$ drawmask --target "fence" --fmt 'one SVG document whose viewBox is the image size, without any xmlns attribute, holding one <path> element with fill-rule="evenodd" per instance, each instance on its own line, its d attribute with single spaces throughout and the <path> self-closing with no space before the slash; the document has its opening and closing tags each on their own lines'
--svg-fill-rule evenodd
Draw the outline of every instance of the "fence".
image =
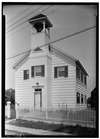
<svg viewBox="0 0 100 139">
<path fill-rule="evenodd" d="M 96 127 L 95 123 L 96 125 L 96 111 L 94 110 L 89 109 L 81 110 L 77 110 L 67 109 L 66 111 L 62 110 L 58 111 L 52 110 L 54 111 L 48 111 L 47 114 L 48 117 L 46 118 L 51 119 L 60 120 L 60 121 L 69 123 L 70 124 L 76 124 L 81 125 L 87 127 L 85 126 L 90 127 L 96 128 L 94 127 Z"/>
<path fill-rule="evenodd" d="M 86 127 L 90 127 L 94 128 L 96 127 L 95 122 L 96 124 L 96 111 L 91 109 L 85 109 L 81 110 L 73 109 L 60 110 L 52 109 L 53 110 L 37 111 L 28 111 L 20 110 L 19 114 L 19 118 L 20 116 L 26 118 L 34 119 L 34 118 L 42 120 L 51 120 L 55 122 L 57 122 L 55 121 L 59 122 L 66 124 L 75 125 L 80 125 Z"/>
</svg>

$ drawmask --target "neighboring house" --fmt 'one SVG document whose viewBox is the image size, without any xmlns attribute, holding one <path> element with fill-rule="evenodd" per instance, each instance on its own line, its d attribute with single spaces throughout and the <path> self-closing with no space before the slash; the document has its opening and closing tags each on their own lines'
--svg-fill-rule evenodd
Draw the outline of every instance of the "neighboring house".
<svg viewBox="0 0 100 139">
<path fill-rule="evenodd" d="M 28 52 L 19 62 L 15 64 L 13 68 L 15 69 L 15 99 L 16 101 L 19 105 L 20 110 L 27 109 L 30 111 L 41 110 L 45 111 L 46 109 L 51 110 L 55 109 L 56 110 L 65 108 L 81 109 L 86 108 L 87 104 L 86 100 L 87 98 L 87 73 L 86 71 L 80 62 L 76 59 L 54 48 L 49 44 L 50 40 L 50 29 L 52 25 L 46 16 L 42 14 L 39 15 L 34 17 L 29 20 L 29 22 L 36 30 L 35 34 L 32 31 L 31 46 L 31 51 Z"/>
</svg>

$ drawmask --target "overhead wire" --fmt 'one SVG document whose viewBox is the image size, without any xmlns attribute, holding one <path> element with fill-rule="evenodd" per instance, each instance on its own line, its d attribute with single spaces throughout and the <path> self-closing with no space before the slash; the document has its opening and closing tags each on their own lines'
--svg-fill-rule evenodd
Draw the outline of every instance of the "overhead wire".
<svg viewBox="0 0 100 139">
<path fill-rule="evenodd" d="M 92 26 L 88 28 L 86 28 L 77 32 L 73 33 L 70 34 L 65 36 L 53 41 L 51 41 L 50 44 L 55 43 L 62 40 L 75 36 L 81 33 L 83 33 L 96 27 L 97 26 Z M 45 45 L 49 44 L 48 42 L 47 44 L 39 46 L 40 48 L 45 46 Z"/>
<path fill-rule="evenodd" d="M 9 19 L 8 19 L 7 23 L 8 25 L 11 21 L 12 23 L 12 20 L 16 20 L 14 19 L 16 18 L 20 15 L 21 15 L 27 11 L 29 11 L 27 10 L 33 8 L 32 6 L 31 8 L 29 7 L 20 12 L 16 15 L 13 17 Z M 9 24 L 9 26 L 10 26 L 10 25 Z"/>
<path fill-rule="evenodd" d="M 26 20 L 26 17 L 33 13 L 35 11 L 40 9 L 41 7 L 40 5 L 38 8 L 33 11 L 32 11 L 26 15 L 22 17 L 7 27 L 8 29 L 14 25 L 18 22 L 25 18 Z M 15 18 L 15 17 L 14 16 L 14 18 Z"/>
<path fill-rule="evenodd" d="M 7 33 L 13 30 L 17 27 L 19 27 L 19 25 L 24 24 L 26 23 L 28 19 L 26 19 L 26 20 L 18 24 L 10 29 L 5 33 Z M 40 13 L 44 12 L 51 7 L 53 7 L 51 5 L 46 8 L 42 10 L 41 11 Z M 32 12 L 32 13 L 36 12 L 36 10 Z M 40 8 L 39 7 L 39 9 L 40 9 Z M 25 17 L 26 17 L 26 16 L 25 15 Z"/>
<path fill-rule="evenodd" d="M 83 33 L 92 29 L 96 28 L 96 26 L 93 26 L 86 28 L 77 32 L 73 33 L 70 34 L 55 40 L 45 44 L 38 46 L 39 48 L 46 47 L 50 44 L 51 44 L 61 41 L 65 39 L 70 38 L 79 34 Z M 34 49 L 31 50 L 30 48 L 29 50 L 22 52 L 14 56 L 10 57 L 5 60 L 8 60 L 14 58 L 18 56 L 26 53 L 33 50 Z"/>
</svg>

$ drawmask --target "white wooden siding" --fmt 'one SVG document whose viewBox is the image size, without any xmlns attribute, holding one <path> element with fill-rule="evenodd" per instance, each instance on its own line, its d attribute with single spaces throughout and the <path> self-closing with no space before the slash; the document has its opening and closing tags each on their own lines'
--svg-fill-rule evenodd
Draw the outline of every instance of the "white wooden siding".
<svg viewBox="0 0 100 139">
<path fill-rule="evenodd" d="M 71 60 L 71 62 L 68 61 L 63 59 L 57 55 L 51 54 L 52 55 L 47 55 L 47 53 L 43 52 L 39 52 L 34 53 L 31 53 L 31 54 L 26 61 L 21 65 L 20 63 L 20 67 L 16 70 L 15 77 L 15 89 L 16 91 L 15 96 L 16 102 L 20 104 L 20 108 L 25 109 L 23 108 L 27 109 L 34 110 L 34 88 L 32 88 L 32 86 L 36 86 L 36 83 L 39 82 L 39 85 L 45 86 L 42 89 L 42 107 L 44 111 L 47 108 L 53 109 L 52 108 L 66 107 L 66 104 L 68 108 L 83 107 L 83 105 L 81 106 L 80 104 L 80 106 L 76 104 L 76 92 L 79 92 L 83 94 L 87 94 L 87 89 L 83 86 L 80 84 L 76 82 L 76 67 L 75 62 Z M 31 66 L 35 66 L 38 65 L 45 65 L 45 76 L 43 77 L 31 77 Z M 64 77 L 54 78 L 54 67 L 56 67 L 57 66 L 68 66 L 68 77 Z M 23 80 L 23 70 L 27 70 L 25 69 L 29 69 L 29 79 L 27 80 Z"/>
<path fill-rule="evenodd" d="M 36 86 L 36 83 L 39 82 L 39 85 L 45 86 L 44 87 L 42 90 L 42 100 L 43 98 L 42 103 L 43 109 L 47 108 L 46 107 L 46 95 L 47 89 L 46 91 L 47 87 L 46 89 L 47 79 L 46 81 L 47 75 L 47 64 L 46 66 L 47 61 L 47 57 L 45 56 L 43 57 L 38 57 L 33 59 L 31 58 L 26 61 L 16 72 L 15 77 L 16 75 L 15 79 L 16 78 L 15 82 L 16 84 L 15 88 L 16 92 L 15 99 L 16 97 L 16 102 L 20 104 L 20 108 L 23 108 L 34 109 L 34 92 L 32 86 Z M 31 68 L 32 64 L 33 66 L 38 65 L 45 65 L 45 77 L 33 77 L 32 79 L 31 74 Z M 24 69 L 29 69 L 29 79 L 27 80 L 23 80 L 23 70 L 26 70 Z"/>
<path fill-rule="evenodd" d="M 48 57 L 47 62 L 47 105 L 48 109 L 51 109 L 52 107 L 52 100 L 51 96 L 52 88 L 51 84 L 52 78 L 51 80 L 51 75 L 52 71 L 51 73 L 52 69 L 52 61 L 51 57 Z"/>
<path fill-rule="evenodd" d="M 76 86 L 74 85 L 76 85 L 75 80 L 76 76 L 75 71 L 75 66 L 73 65 L 74 63 L 72 64 L 66 61 L 63 60 L 65 59 L 61 59 L 61 58 L 54 55 L 52 55 L 52 78 L 51 76 L 52 80 L 52 101 L 53 107 L 57 108 L 57 107 L 64 105 L 68 104 L 67 105 L 67 107 L 70 108 L 75 107 L 75 90 Z M 65 66 L 63 65 L 68 65 L 68 77 L 64 78 L 66 77 L 54 78 L 54 67 L 57 66 Z"/>
</svg>

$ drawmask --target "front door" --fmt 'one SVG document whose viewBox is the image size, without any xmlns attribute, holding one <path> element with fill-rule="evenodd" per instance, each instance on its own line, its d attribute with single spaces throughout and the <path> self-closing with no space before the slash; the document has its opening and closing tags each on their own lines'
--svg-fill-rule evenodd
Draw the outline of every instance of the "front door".
<svg viewBox="0 0 100 139">
<path fill-rule="evenodd" d="M 34 106 L 35 110 L 40 110 L 42 106 L 42 90 L 40 89 L 35 89 L 34 98 Z"/>
</svg>

